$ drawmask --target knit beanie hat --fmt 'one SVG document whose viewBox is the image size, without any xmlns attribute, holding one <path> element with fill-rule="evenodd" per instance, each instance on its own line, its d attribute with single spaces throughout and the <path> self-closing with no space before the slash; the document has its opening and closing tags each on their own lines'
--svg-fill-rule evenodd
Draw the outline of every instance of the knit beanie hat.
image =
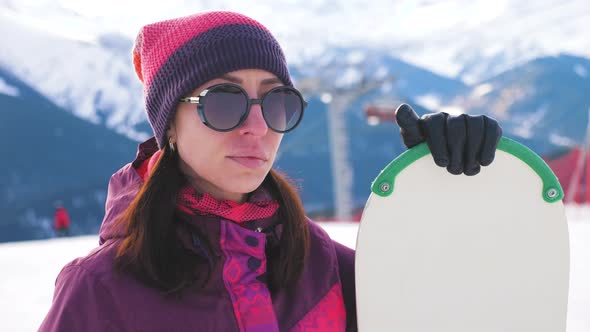
<svg viewBox="0 0 590 332">
<path fill-rule="evenodd" d="M 141 29 L 136 39 L 133 51 L 133 62 L 136 72 L 144 87 L 145 105 L 148 119 L 160 148 L 166 145 L 166 134 L 170 121 L 174 118 L 179 99 L 186 96 L 195 89 L 206 82 L 229 72 L 242 69 L 262 69 L 274 74 L 286 85 L 292 85 L 284 54 L 279 44 L 267 28 L 253 19 L 238 13 L 223 11 L 213 11 L 148 24 Z"/>
</svg>

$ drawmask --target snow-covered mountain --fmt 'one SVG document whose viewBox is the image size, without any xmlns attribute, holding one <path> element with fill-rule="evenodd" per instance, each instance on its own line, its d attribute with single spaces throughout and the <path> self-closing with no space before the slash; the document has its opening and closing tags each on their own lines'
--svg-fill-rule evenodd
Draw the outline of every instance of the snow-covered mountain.
<svg viewBox="0 0 590 332">
<path fill-rule="evenodd" d="M 133 70 L 131 59 L 132 41 L 123 35 L 111 32 L 98 35 L 91 41 L 82 41 L 36 28 L 18 20 L 18 14 L 0 9 L 0 30 L 2 42 L 10 46 L 0 51 L 0 64 L 31 86 L 41 92 L 59 106 L 88 121 L 106 126 L 133 139 L 141 140 L 147 138 L 151 131 L 146 121 L 143 109 L 142 87 Z M 320 78 L 324 88 L 357 80 L 370 80 L 389 75 L 393 77 L 396 93 L 419 102 L 425 98 L 429 101 L 426 106 L 432 105 L 433 100 L 438 104 L 449 99 L 464 90 L 465 85 L 457 80 L 441 76 L 398 59 L 388 49 L 363 47 L 338 47 L 324 50 L 307 60 L 298 62 L 290 68 L 296 81 L 312 78 Z M 307 96 L 319 95 L 323 90 L 309 90 Z M 383 96 L 391 92 L 391 87 L 382 91 Z"/>
<path fill-rule="evenodd" d="M 130 63 L 130 55 L 131 41 L 124 37 L 111 34 L 101 35 L 94 43 L 65 38 L 21 23 L 14 17 L 0 12 L 0 39 L 3 46 L 0 52 L 0 65 L 46 96 L 59 106 L 90 122 L 104 125 L 130 137 L 145 138 L 150 136 L 139 133 L 140 128 L 146 129 L 141 86 Z"/>
<path fill-rule="evenodd" d="M 193 2 L 177 0 L 164 3 L 141 1 L 141 11 L 135 10 L 137 4 L 105 1 L 99 6 L 87 1 L 38 0 L 34 1 L 0 0 L 0 42 L 5 45 L 0 52 L 0 63 L 60 106 L 94 123 L 103 122 L 109 127 L 133 137 L 144 138 L 149 129 L 144 121 L 141 86 L 132 69 L 130 55 L 132 40 L 141 26 L 147 22 L 204 10 L 225 9 L 243 12 L 260 20 L 272 30 L 283 45 L 293 68 L 301 68 L 317 61 L 321 63 L 333 48 L 377 49 L 393 58 L 469 83 L 483 80 L 535 58 L 565 52 L 590 57 L 590 44 L 585 37 L 585 24 L 590 18 L 590 3 L 586 0 L 540 0 L 536 2 L 471 0 L 376 2 L 353 0 L 343 3 L 333 0 L 295 2 L 291 0 L 262 0 L 255 3 L 243 3 L 227 0 Z M 431 106 L 440 106 L 438 97 L 407 95 Z M 398 77 L 400 85 L 409 77 Z"/>
<path fill-rule="evenodd" d="M 590 57 L 590 44 L 585 36 L 586 24 L 590 19 L 590 3 L 586 0 L 539 0 L 530 2 L 514 0 L 439 0 L 378 1 L 350 0 L 345 2 L 334 0 L 261 0 L 254 2 L 238 2 L 231 0 L 202 1 L 172 0 L 166 2 L 156 1 L 125 1 L 106 0 L 99 3 L 90 1 L 42 0 L 28 1 L 0 0 L 0 10 L 32 25 L 41 26 L 46 30 L 83 39 L 93 39 L 106 32 L 118 31 L 132 40 L 142 24 L 153 21 L 205 10 L 225 9 L 242 12 L 260 20 L 272 30 L 284 46 L 290 61 L 295 64 L 335 46 L 348 47 L 358 45 L 385 48 L 406 61 L 444 75 L 459 78 L 469 83 L 482 80 L 537 57 L 565 52 Z"/>
<path fill-rule="evenodd" d="M 586 136 L 586 130 L 589 124 L 590 106 L 590 59 L 564 54 L 535 59 L 476 85 L 457 98 L 453 103 L 470 112 L 490 114 L 502 123 L 505 134 L 525 143 L 538 153 L 548 157 L 554 156 L 577 145 L 583 144 Z"/>
</svg>

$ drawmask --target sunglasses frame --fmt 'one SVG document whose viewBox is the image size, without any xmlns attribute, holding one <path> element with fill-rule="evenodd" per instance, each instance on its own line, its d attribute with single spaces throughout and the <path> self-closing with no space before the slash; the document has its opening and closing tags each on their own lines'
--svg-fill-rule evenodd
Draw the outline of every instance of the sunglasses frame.
<svg viewBox="0 0 590 332">
<path fill-rule="evenodd" d="M 207 88 L 200 93 L 198 97 L 185 97 L 180 99 L 179 101 L 198 105 L 197 106 L 197 110 L 202 123 L 213 130 L 221 132 L 229 132 L 239 127 L 247 118 L 250 112 L 252 105 L 256 104 L 260 105 L 263 117 L 266 124 L 270 129 L 278 133 L 286 133 L 291 131 L 297 127 L 303 118 L 304 111 L 308 104 L 298 90 L 291 86 L 284 85 L 275 87 L 263 94 L 261 98 L 254 99 L 250 98 L 246 91 L 240 85 L 229 83 L 220 83 Z M 207 119 L 204 112 L 204 106 L 206 102 L 207 94 L 211 91 L 222 86 L 229 86 L 233 88 L 237 88 L 246 98 L 246 111 L 241 116 L 237 124 L 229 129 L 220 129 L 213 126 Z M 295 94 L 301 101 L 301 114 L 299 118 L 292 128 L 282 131 L 277 130 L 271 126 L 266 118 L 263 106 L 264 99 L 273 92 L 282 89 L 287 89 L 295 93 Z"/>
</svg>

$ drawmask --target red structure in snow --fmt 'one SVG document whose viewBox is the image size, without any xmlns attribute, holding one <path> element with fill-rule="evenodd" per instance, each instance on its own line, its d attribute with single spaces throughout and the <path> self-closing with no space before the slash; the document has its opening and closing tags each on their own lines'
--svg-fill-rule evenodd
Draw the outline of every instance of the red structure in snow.
<svg viewBox="0 0 590 332">
<path fill-rule="evenodd" d="M 368 119 L 372 118 L 376 118 L 381 122 L 391 122 L 396 123 L 395 113 L 395 109 L 390 107 L 386 107 L 373 105 L 370 105 L 365 108 L 365 114 Z"/>
<path fill-rule="evenodd" d="M 564 203 L 574 203 L 582 204 L 590 202 L 590 191 L 587 189 L 590 188 L 590 155 L 584 151 L 582 147 L 576 147 L 557 158 L 549 159 L 544 159 L 559 179 L 565 194 Z"/>
</svg>

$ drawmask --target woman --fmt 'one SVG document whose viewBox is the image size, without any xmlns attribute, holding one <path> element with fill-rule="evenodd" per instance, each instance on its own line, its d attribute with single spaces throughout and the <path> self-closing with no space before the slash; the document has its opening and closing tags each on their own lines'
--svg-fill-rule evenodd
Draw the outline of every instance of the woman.
<svg viewBox="0 0 590 332">
<path fill-rule="evenodd" d="M 63 268 L 57 279 L 53 304 L 41 327 L 43 331 L 356 331 L 353 251 L 331 240 L 325 232 L 306 217 L 299 197 L 287 180 L 271 168 L 283 135 L 297 127 L 306 103 L 293 86 L 281 48 L 269 31 L 257 21 L 233 12 L 209 12 L 146 25 L 138 34 L 133 53 L 135 69 L 144 86 L 147 116 L 154 132 L 153 138 L 141 144 L 135 160 L 121 169 L 111 178 L 99 246 L 87 256 L 72 261 Z M 494 120 L 484 117 L 450 117 L 442 113 L 419 119 L 407 105 L 397 113 L 405 143 L 410 146 L 426 139 L 431 146 L 437 163 L 455 173 L 476 174 L 480 166 L 491 162 L 501 131 Z"/>
</svg>

